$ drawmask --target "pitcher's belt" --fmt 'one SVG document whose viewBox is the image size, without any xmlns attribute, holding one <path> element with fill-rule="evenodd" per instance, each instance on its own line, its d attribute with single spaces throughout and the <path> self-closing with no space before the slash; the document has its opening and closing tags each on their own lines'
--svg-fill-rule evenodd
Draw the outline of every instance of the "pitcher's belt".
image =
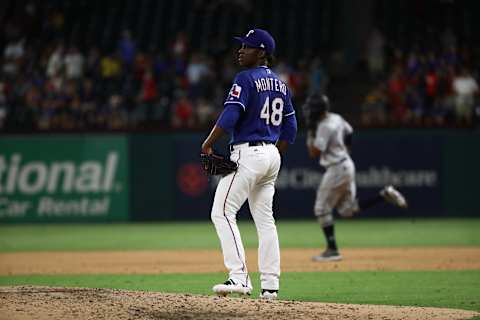
<svg viewBox="0 0 480 320">
<path fill-rule="evenodd" d="M 235 144 L 230 145 L 230 151 L 246 147 L 261 146 L 272 144 L 274 143 L 272 141 L 262 140 L 258 140 L 260 141 L 255 141 L 243 142 Z"/>
</svg>

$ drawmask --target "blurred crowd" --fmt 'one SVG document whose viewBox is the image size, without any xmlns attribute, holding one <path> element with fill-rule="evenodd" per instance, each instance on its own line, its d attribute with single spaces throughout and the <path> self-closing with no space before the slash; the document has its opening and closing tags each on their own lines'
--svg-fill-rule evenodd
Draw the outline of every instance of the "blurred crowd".
<svg viewBox="0 0 480 320">
<path fill-rule="evenodd" d="M 5 46 L 2 64 L 3 74 L 0 83 L 0 104 L 3 126 L 8 129 L 45 130 L 133 129 L 154 124 L 169 127 L 191 127 L 209 122 L 218 110 L 220 93 L 216 91 L 225 81 L 218 76 L 228 74 L 230 70 L 226 69 L 223 74 L 217 74 L 213 60 L 202 54 L 189 52 L 188 44 L 180 34 L 167 54 L 160 52 L 140 52 L 129 32 L 125 31 L 116 49 L 106 53 L 97 47 L 79 48 L 74 44 L 65 44 L 55 40 L 37 47 L 33 47 L 21 37 L 13 40 Z"/>
<path fill-rule="evenodd" d="M 66 22 L 61 10 L 53 10 L 45 16 L 40 16 L 33 3 L 27 3 L 21 16 L 6 22 L 1 35 L 0 80 L 0 130 L 5 132 L 116 130 L 203 128 L 211 126 L 223 108 L 223 102 L 231 86 L 236 72 L 236 48 L 233 43 L 218 41 L 206 51 L 198 51 L 189 44 L 189 34 L 179 32 L 169 40 L 165 50 L 140 48 L 130 30 L 124 30 L 114 48 L 106 49 L 99 43 L 78 42 L 73 39 L 67 41 L 62 37 Z M 368 91 L 358 112 L 358 104 L 340 110 L 355 115 L 354 123 L 366 126 L 445 126 L 454 125 L 469 126 L 478 111 L 478 67 L 470 48 L 461 46 L 452 30 L 446 29 L 438 41 L 429 41 L 421 35 L 409 46 L 388 42 L 379 30 L 374 30 L 366 42 L 366 63 L 370 77 Z M 312 92 L 328 92 L 331 85 L 343 86 L 329 77 L 326 66 L 319 57 L 311 55 L 292 63 L 279 59 L 273 69 L 291 88 L 298 113 L 307 95 Z"/>
<path fill-rule="evenodd" d="M 11 41 L 5 46 L 2 63 L 2 75 L 0 79 L 0 125 L 7 130 L 17 131 L 48 130 L 83 130 L 155 128 L 203 128 L 209 126 L 216 120 L 236 73 L 235 52 L 226 50 L 214 55 L 194 51 L 189 48 L 188 39 L 180 32 L 171 44 L 168 52 L 151 51 L 143 52 L 137 49 L 129 31 L 125 30 L 114 51 L 107 53 L 96 47 L 81 49 L 74 44 L 68 45 L 54 41 L 35 48 L 20 37 Z M 308 90 L 324 90 L 328 80 L 319 58 L 307 62 L 301 62 L 299 72 L 280 60 L 275 69 L 284 80 L 288 82 L 297 99 L 303 99 Z"/>
<path fill-rule="evenodd" d="M 129 30 L 124 30 L 113 49 L 106 50 L 97 44 L 89 45 L 63 41 L 62 35 L 65 22 L 61 11 L 52 11 L 45 20 L 35 21 L 35 12 L 29 13 L 28 4 L 20 23 L 7 23 L 3 36 L 5 42 L 1 59 L 0 90 L 0 130 L 9 132 L 97 130 L 116 130 L 196 128 L 207 128 L 214 122 L 222 109 L 224 100 L 238 71 L 236 64 L 236 48 L 234 43 L 220 43 L 205 52 L 197 51 L 189 45 L 188 35 L 180 31 L 170 40 L 166 50 L 142 50 Z M 295 68 L 281 61 L 277 63 L 275 69 L 290 86 L 297 100 L 304 100 L 308 90 L 325 90 L 328 79 L 319 58 L 298 63 Z"/>
<path fill-rule="evenodd" d="M 420 126 L 424 127 L 441 126 L 471 126 L 474 120 L 480 118 L 479 91 L 478 81 L 479 77 L 479 64 L 474 58 L 474 52 L 467 46 L 461 46 L 455 34 L 450 28 L 446 28 L 443 33 L 432 29 L 417 33 L 415 37 L 404 42 L 409 44 L 388 43 L 379 30 L 373 30 L 367 43 L 367 51 L 366 60 L 372 83 L 371 89 L 364 99 L 361 115 L 361 123 L 366 126 Z"/>
</svg>

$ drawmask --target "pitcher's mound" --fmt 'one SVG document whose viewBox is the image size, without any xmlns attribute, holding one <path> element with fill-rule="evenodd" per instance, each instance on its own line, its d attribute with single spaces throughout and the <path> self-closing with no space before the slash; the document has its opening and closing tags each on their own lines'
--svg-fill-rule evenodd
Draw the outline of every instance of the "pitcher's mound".
<svg viewBox="0 0 480 320">
<path fill-rule="evenodd" d="M 215 319 L 223 320 L 232 319 L 273 319 L 277 320 L 306 319 L 403 319 L 430 319 L 466 319 L 480 315 L 475 312 L 462 310 L 433 308 L 383 306 L 373 305 L 356 305 L 291 301 L 262 301 L 258 299 L 224 298 L 209 296 L 200 296 L 185 294 L 169 294 L 153 292 L 101 289 L 73 288 L 60 288 L 23 286 L 21 287 L 0 287 L 0 319 L 41 319 L 74 319 L 78 320 L 95 319 Z"/>
</svg>

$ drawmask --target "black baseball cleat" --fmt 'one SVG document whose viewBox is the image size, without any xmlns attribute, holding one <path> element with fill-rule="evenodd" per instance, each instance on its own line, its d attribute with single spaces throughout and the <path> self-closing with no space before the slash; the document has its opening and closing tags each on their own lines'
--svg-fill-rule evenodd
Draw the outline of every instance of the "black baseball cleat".
<svg viewBox="0 0 480 320">
<path fill-rule="evenodd" d="M 318 262 L 338 261 L 342 260 L 342 257 L 337 250 L 330 249 L 326 249 L 324 252 L 318 255 L 312 257 L 312 260 Z"/>
<path fill-rule="evenodd" d="M 262 289 L 262 290 L 259 297 L 260 299 L 271 300 L 276 300 L 278 296 L 278 290 L 268 290 Z"/>
</svg>

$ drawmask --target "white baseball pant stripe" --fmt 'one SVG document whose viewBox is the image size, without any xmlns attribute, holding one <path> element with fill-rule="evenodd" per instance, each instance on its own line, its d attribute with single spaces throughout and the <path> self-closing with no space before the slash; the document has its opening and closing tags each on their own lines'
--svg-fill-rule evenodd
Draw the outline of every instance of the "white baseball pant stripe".
<svg viewBox="0 0 480 320">
<path fill-rule="evenodd" d="M 225 266 L 229 271 L 230 278 L 237 282 L 251 287 L 251 283 L 246 266 L 245 253 L 240 234 L 236 221 L 236 214 L 244 202 L 248 199 L 251 214 L 256 226 L 259 241 L 258 256 L 261 285 L 262 289 L 278 290 L 280 273 L 280 257 L 278 236 L 272 209 L 274 192 L 274 185 L 280 166 L 280 155 L 275 145 L 268 145 L 248 147 L 248 143 L 246 147 L 238 148 L 231 153 L 231 160 L 239 163 L 239 169 L 234 173 L 222 178 L 217 187 L 212 208 L 211 217 L 221 243 Z"/>
<path fill-rule="evenodd" d="M 241 271 L 246 274 L 246 279 L 240 283 L 248 285 L 250 283 L 247 269 L 245 263 L 245 256 L 243 246 L 238 229 L 237 225 L 232 226 L 233 223 L 230 222 L 229 218 L 226 213 L 227 211 L 226 209 L 228 197 L 229 194 L 234 181 L 237 174 L 235 171 L 228 188 L 223 207 L 223 214 L 228 225 L 230 229 L 232 235 L 236 250 L 238 259 L 242 262 L 242 267 Z M 234 231 L 234 228 L 236 228 L 237 232 Z M 236 239 L 238 233 L 238 241 Z"/>
</svg>

